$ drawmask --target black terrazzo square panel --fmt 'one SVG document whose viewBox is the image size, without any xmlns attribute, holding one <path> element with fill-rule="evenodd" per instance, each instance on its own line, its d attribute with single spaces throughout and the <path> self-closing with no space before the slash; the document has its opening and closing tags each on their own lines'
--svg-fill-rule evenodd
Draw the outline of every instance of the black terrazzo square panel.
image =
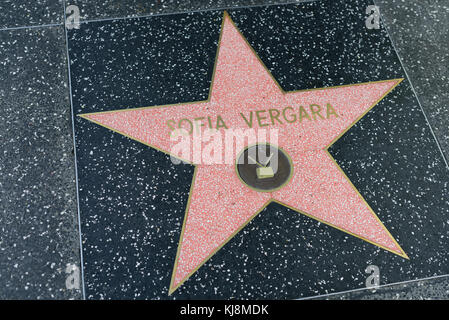
<svg viewBox="0 0 449 320">
<path fill-rule="evenodd" d="M 293 299 L 365 287 L 367 266 L 374 265 L 380 269 L 380 284 L 399 282 L 449 273 L 449 226 L 448 169 L 384 28 L 370 29 L 365 28 L 366 8 L 372 2 L 363 0 L 319 1 L 309 3 L 248 8 L 228 11 L 231 18 L 285 92 L 297 90 L 405 78 L 399 85 L 329 148 L 329 152 L 409 257 L 405 259 L 279 204 L 271 203 L 217 252 L 172 294 L 168 293 L 195 166 L 187 164 L 173 165 L 169 156 L 155 149 L 76 116 L 75 125 L 85 288 L 88 299 Z M 68 32 L 74 115 L 81 114 L 207 100 L 210 88 L 224 11 L 201 12 L 86 23 Z"/>
</svg>

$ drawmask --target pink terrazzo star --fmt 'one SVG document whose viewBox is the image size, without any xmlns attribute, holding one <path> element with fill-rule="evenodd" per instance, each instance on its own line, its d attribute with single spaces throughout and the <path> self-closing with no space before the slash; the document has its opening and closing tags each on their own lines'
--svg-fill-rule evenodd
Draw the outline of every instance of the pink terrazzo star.
<svg viewBox="0 0 449 320">
<path fill-rule="evenodd" d="M 405 258 L 408 257 L 326 150 L 334 142 L 398 84 L 403 79 L 397 79 L 315 90 L 292 92 L 284 92 L 267 70 L 225 12 L 212 85 L 208 101 L 87 114 L 82 117 L 165 152 L 169 153 L 178 141 L 170 139 L 170 129 L 166 121 L 173 119 L 172 126 L 177 126 L 180 119 L 211 118 L 214 124 L 217 116 L 221 116 L 227 128 L 249 129 L 242 112 L 248 121 L 251 111 L 264 110 L 267 117 L 269 109 L 278 109 L 281 115 L 287 106 L 291 121 L 293 112 L 301 106 L 322 105 L 321 114 L 314 114 L 307 108 L 308 116 L 291 124 L 284 118 L 262 120 L 279 130 L 278 144 L 291 158 L 293 166 L 293 176 L 285 186 L 273 192 L 259 192 L 243 184 L 237 175 L 234 164 L 209 165 L 197 163 L 169 292 L 173 292 L 263 209 L 270 201 L 276 201 L 313 218 Z M 334 108 L 335 114 L 326 114 L 325 108 L 329 104 Z M 260 127 L 253 116 L 252 128 L 257 131 Z M 227 131 L 222 126 L 219 131 Z"/>
</svg>

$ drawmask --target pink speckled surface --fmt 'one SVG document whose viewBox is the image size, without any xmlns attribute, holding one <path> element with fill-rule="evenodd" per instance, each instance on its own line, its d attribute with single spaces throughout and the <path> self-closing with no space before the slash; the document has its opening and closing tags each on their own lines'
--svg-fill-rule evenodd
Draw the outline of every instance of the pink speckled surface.
<svg viewBox="0 0 449 320">
<path fill-rule="evenodd" d="M 289 183 L 279 190 L 271 193 L 258 192 L 247 187 L 238 178 L 233 164 L 210 165 L 198 164 L 192 190 L 171 288 L 176 288 L 200 267 L 214 253 L 219 249 L 255 215 L 269 200 L 275 200 L 326 223 L 402 256 L 406 255 L 380 221 L 327 153 L 325 148 L 401 81 L 396 79 L 357 85 L 316 90 L 286 93 L 281 90 L 234 26 L 229 17 L 225 16 L 214 79 L 209 101 L 168 106 L 92 114 L 84 116 L 92 121 L 167 152 L 178 142 L 170 139 L 167 120 L 210 116 L 214 119 L 220 114 L 229 128 L 249 128 L 239 113 L 249 115 L 250 111 L 274 109 L 282 110 L 289 105 L 296 111 L 298 107 L 313 104 L 325 106 L 330 102 L 339 116 L 316 120 L 306 119 L 292 123 L 277 123 L 269 128 L 279 129 L 279 146 L 289 154 L 293 163 L 293 176 Z M 256 132 L 260 128 L 254 125 Z"/>
</svg>

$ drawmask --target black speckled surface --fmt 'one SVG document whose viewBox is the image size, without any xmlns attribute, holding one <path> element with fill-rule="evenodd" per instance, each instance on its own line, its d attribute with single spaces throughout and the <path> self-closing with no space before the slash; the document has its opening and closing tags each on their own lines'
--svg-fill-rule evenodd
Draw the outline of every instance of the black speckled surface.
<svg viewBox="0 0 449 320">
<path fill-rule="evenodd" d="M 79 238 L 77 222 L 75 178 L 70 105 L 68 97 L 66 52 L 64 46 L 64 31 L 62 27 L 0 31 L 0 142 L 2 146 L 0 159 L 0 299 L 58 299 L 81 298 L 81 292 L 76 290 L 67 290 L 65 269 L 68 262 L 79 265 Z"/>
<path fill-rule="evenodd" d="M 80 9 L 82 21 L 91 20 L 143 16 L 186 12 L 200 10 L 208 10 L 241 7 L 266 5 L 273 4 L 317 1 L 315 0 L 192 0 L 188 1 L 178 0 L 156 0 L 152 1 L 138 0 L 68 0 L 66 4 L 76 4 Z"/>
<path fill-rule="evenodd" d="M 62 28 L 38 27 L 42 25 L 62 23 L 62 3 L 58 0 L 39 0 L 31 2 L 5 0 L 0 3 L 0 30 L 0 42 L 0 118 L 2 122 L 0 137 L 2 143 L 0 189 L 0 298 L 32 299 L 39 298 L 80 299 L 80 291 L 66 291 L 64 267 L 67 262 L 80 264 L 71 130 L 64 34 Z M 90 188 L 83 201 L 95 195 L 103 202 L 92 207 L 98 212 L 109 212 L 102 222 L 98 216 L 90 216 L 94 223 L 86 226 L 94 232 L 84 238 L 92 245 L 89 254 L 96 254 L 97 260 L 87 261 L 89 298 L 142 298 L 152 296 L 156 290 L 165 290 L 168 271 L 160 271 L 171 266 L 170 252 L 175 252 L 179 233 L 173 229 L 166 233 L 157 222 L 163 220 L 161 216 L 153 217 L 147 213 L 168 211 L 171 217 L 167 223 L 179 228 L 192 171 L 192 167 L 172 167 L 166 157 L 101 128 L 92 127 L 80 150 L 89 153 L 85 160 L 98 164 L 88 170 Z M 448 3 L 444 0 L 376 0 L 400 57 L 444 151 L 448 155 L 448 104 Z M 264 255 L 274 251 L 263 242 L 257 243 L 260 232 L 284 245 L 274 250 L 280 255 L 283 251 L 304 249 L 304 243 L 291 243 L 292 239 L 285 239 L 282 228 L 287 210 L 274 205 L 266 209 L 273 214 L 269 220 L 263 212 L 256 225 L 249 225 L 239 239 L 247 241 L 246 248 L 232 243 L 236 250 L 209 262 L 209 270 L 176 297 L 191 297 L 189 291 L 202 291 L 215 295 L 217 286 L 212 276 L 223 277 L 223 282 L 230 287 L 216 297 L 237 296 L 233 293 L 239 289 L 244 297 L 261 297 L 266 289 L 265 296 L 293 296 L 291 288 L 298 274 L 285 268 L 286 264 L 294 266 L 299 263 L 294 260 L 271 261 Z M 153 96 L 142 76 L 143 72 L 175 72 L 160 58 L 161 66 L 141 69 L 142 63 L 125 68 L 124 63 L 133 57 L 119 59 L 96 72 L 110 76 L 114 75 L 112 69 L 121 74 L 129 71 L 135 75 L 130 83 L 103 81 L 100 87 L 115 91 L 112 98 L 88 87 L 90 97 L 98 97 L 100 102 L 95 107 L 113 109 L 147 101 L 155 104 L 172 98 L 170 91 L 189 87 L 188 82 L 194 80 L 194 85 L 180 93 L 188 100 L 206 95 L 210 75 L 210 52 L 197 52 L 193 57 L 200 67 L 188 66 L 196 75 L 184 78 L 181 87 L 165 81 L 159 85 L 165 88 Z M 242 6 L 243 0 L 204 1 L 78 0 L 83 19 L 105 19 Z M 332 299 L 449 299 L 447 277 L 404 284 L 387 286 L 373 292 L 365 290 L 327 296 Z M 359 180 L 365 196 L 382 210 L 383 202 L 398 202 L 395 206 L 404 206 L 399 200 L 405 186 L 388 195 L 385 190 L 372 190 L 370 183 L 379 186 L 378 176 L 373 177 L 373 172 L 383 170 L 383 166 L 367 166 L 376 154 L 371 153 L 356 162 L 346 158 L 347 145 L 334 150 L 355 180 Z M 415 175 L 431 173 L 422 187 L 413 186 L 420 191 L 421 199 L 411 198 L 405 207 L 415 212 L 415 202 L 430 201 L 431 205 L 424 205 L 424 212 L 430 212 L 438 202 L 435 194 L 428 191 L 444 180 L 444 174 L 438 174 L 438 169 L 412 165 L 417 163 L 440 167 L 440 161 L 431 162 L 423 154 L 411 163 Z M 380 148 L 394 155 L 388 167 L 388 186 L 408 173 L 406 169 L 397 170 L 397 165 L 410 167 L 409 159 L 402 159 L 393 146 L 376 144 L 372 147 Z M 258 267 L 258 260 L 277 264 L 278 270 L 270 273 L 271 283 L 264 271 L 256 270 L 252 275 L 259 283 L 248 282 L 243 290 L 239 283 L 249 281 L 244 269 Z M 251 38 L 260 55 L 264 54 L 264 45 L 271 45 L 261 37 L 250 33 L 258 31 L 247 21 L 245 37 Z M 215 41 L 214 23 L 203 23 L 210 35 L 200 33 L 206 47 Z M 347 275 L 360 277 L 359 285 L 363 287 L 366 263 L 362 262 Z M 125 170 L 137 179 L 118 185 L 113 177 L 114 172 L 123 177 Z M 123 219 L 102 230 L 116 206 Z M 327 279 L 325 284 L 308 285 L 305 290 L 322 293 L 324 287 L 339 281 Z M 427 272 L 448 252 L 444 247 L 437 257 L 425 256 L 430 262 Z M 288 1 L 256 0 L 243 2 L 252 5 L 292 2 Z M 349 76 L 334 70 L 333 78 L 326 80 L 337 82 Z M 280 65 L 267 54 L 264 62 L 275 70 Z M 146 172 L 150 159 L 156 159 L 159 170 Z M 384 124 L 382 128 L 402 132 L 400 120 L 396 125 Z M 381 268 L 381 282 L 402 280 L 384 274 Z M 101 152 L 108 157 L 125 159 L 111 166 Z M 172 182 L 159 177 L 168 172 L 177 174 Z M 119 191 L 124 189 L 135 196 L 125 199 Z M 288 87 L 288 73 L 277 73 Z M 316 65 L 312 60 L 309 71 L 322 72 Z M 128 94 L 136 82 L 140 91 L 136 94 Z M 243 275 L 236 275 L 232 267 L 237 263 Z M 371 173 L 367 178 L 359 166 L 366 166 Z M 203 290 L 204 284 L 215 284 L 212 291 Z M 348 151 L 353 154 L 362 147 L 359 143 Z M 162 269 L 154 271 L 153 255 Z M 407 137 L 406 141 L 423 141 L 417 136 Z M 249 255 L 245 250 L 259 250 L 260 254 Z M 309 267 L 309 273 L 315 276 L 319 269 Z M 14 30 L 25 26 L 33 26 L 39 29 Z M 410 227 L 426 225 L 420 214 L 421 222 Z M 400 91 L 410 98 L 409 88 Z M 121 27 L 130 29 L 131 19 Z M 350 140 L 357 138 L 360 132 L 351 134 Z M 323 248 L 317 247 L 313 254 L 322 252 Z M 388 65 L 382 65 L 381 70 L 388 72 Z M 111 101 L 111 105 L 101 105 L 102 101 Z M 361 64 L 357 61 L 350 61 L 354 67 Z M 345 290 L 340 283 L 334 289 Z M 298 59 L 306 56 L 294 52 Z M 323 269 L 335 276 L 331 268 Z M 150 85 L 158 85 L 160 77 Z M 283 287 L 279 279 L 287 279 Z M 127 36 L 120 44 L 126 45 Z M 376 70 L 367 70 L 374 76 Z M 135 212 L 129 209 L 137 204 Z M 90 23 L 81 26 L 92 28 Z M 102 59 L 100 52 L 95 59 Z M 394 57 L 392 50 L 387 56 Z"/>
<path fill-rule="evenodd" d="M 405 1 L 391 0 L 377 0 L 376 2 L 379 6 L 387 27 L 418 96 L 446 156 L 449 160 L 449 34 L 449 1 L 429 0 L 424 1 L 410 0 Z"/>
<path fill-rule="evenodd" d="M 54 24 L 63 23 L 63 13 L 62 0 L 35 0 L 31 1 L 23 0 L 2 0 L 0 3 L 0 29 L 8 28 Z"/>
<path fill-rule="evenodd" d="M 189 166 L 174 166 L 164 154 L 78 118 L 75 123 L 77 141 L 86 292 L 88 298 L 297 298 L 364 287 L 366 266 L 373 264 L 380 266 L 381 284 L 403 281 L 449 273 L 448 230 L 449 226 L 448 175 L 443 159 L 407 79 L 331 148 L 331 152 L 355 185 L 410 257 L 409 261 L 380 250 L 362 241 L 275 204 L 270 205 L 170 297 L 167 291 L 193 169 Z M 74 104 L 75 114 L 204 99 L 208 92 L 222 11 L 89 23 L 69 32 Z M 368 30 L 364 28 L 365 7 L 370 1 L 324 1 L 296 5 L 274 6 L 230 11 L 231 16 L 279 82 L 287 90 L 310 88 L 387 79 L 405 76 L 395 52 L 384 29 Z"/>
</svg>

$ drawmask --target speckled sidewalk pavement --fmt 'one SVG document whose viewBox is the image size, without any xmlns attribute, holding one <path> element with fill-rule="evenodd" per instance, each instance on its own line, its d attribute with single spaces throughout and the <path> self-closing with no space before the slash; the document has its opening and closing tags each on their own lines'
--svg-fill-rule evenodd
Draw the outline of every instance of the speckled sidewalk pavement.
<svg viewBox="0 0 449 320">
<path fill-rule="evenodd" d="M 380 29 L 365 29 L 366 7 L 374 3 L 367 0 L 267 1 L 263 0 L 213 1 L 55 0 L 7 1 L 0 3 L 0 142 L 3 147 L 0 158 L 0 299 L 180 299 L 184 298 L 305 299 L 449 299 L 449 87 L 449 0 L 375 0 L 381 14 Z M 285 197 L 260 209 L 251 207 L 262 192 L 247 193 L 249 219 L 235 224 L 235 229 L 223 230 L 235 222 L 201 231 L 201 224 L 182 219 L 192 200 L 193 165 L 173 165 L 165 154 L 147 146 L 163 147 L 165 143 L 141 138 L 155 116 L 138 114 L 132 126 L 120 126 L 121 117 L 97 119 L 93 123 L 78 115 L 207 100 L 213 77 L 228 73 L 214 72 L 224 10 L 229 14 L 229 44 L 248 43 L 249 47 L 240 52 L 253 76 L 258 68 L 267 72 L 286 97 L 288 92 L 403 79 L 364 117 L 326 149 L 341 169 L 342 175 L 361 197 L 356 212 L 362 214 L 364 204 L 377 218 L 367 232 L 347 220 L 339 222 L 340 211 L 322 200 L 331 216 L 325 216 L 320 205 L 308 206 L 304 216 L 299 213 L 308 204 Z M 74 12 L 64 10 L 72 4 L 80 9 L 80 28 L 66 29 L 63 22 Z M 379 266 L 379 289 L 366 289 L 367 266 Z M 291 164 L 297 172 L 315 163 L 299 166 L 294 155 Z M 225 191 L 231 180 L 224 173 L 220 180 Z M 197 197 L 201 207 L 212 201 L 210 197 Z M 148 121 L 146 126 L 134 131 L 144 115 Z M 277 123 L 288 124 L 285 115 Z M 214 205 L 229 206 L 214 199 Z M 261 61 L 250 56 L 252 49 Z M 360 105 L 360 116 L 367 109 Z M 250 88 L 246 97 L 256 92 Z"/>
</svg>

